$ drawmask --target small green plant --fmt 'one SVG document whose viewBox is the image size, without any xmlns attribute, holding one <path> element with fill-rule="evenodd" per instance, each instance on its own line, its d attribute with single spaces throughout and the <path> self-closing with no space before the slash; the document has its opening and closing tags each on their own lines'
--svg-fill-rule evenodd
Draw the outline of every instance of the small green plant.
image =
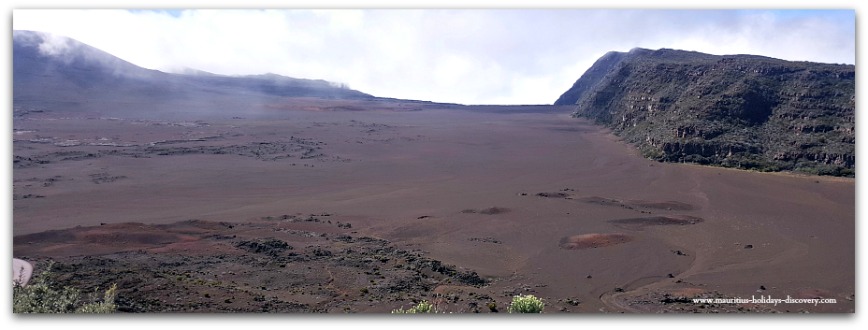
<svg viewBox="0 0 868 330">
<path fill-rule="evenodd" d="M 75 311 L 77 313 L 95 313 L 102 314 L 113 313 L 118 309 L 115 303 L 115 299 L 117 295 L 117 285 L 113 283 L 112 287 L 105 291 L 103 295 L 103 300 L 96 302 L 84 304 Z"/>
<path fill-rule="evenodd" d="M 434 313 L 438 313 L 436 307 L 431 303 L 424 299 L 415 306 L 405 310 L 403 308 L 392 310 L 391 314 L 413 314 Z"/>
<path fill-rule="evenodd" d="M 80 301 L 81 294 L 78 289 L 67 286 L 57 286 L 52 281 L 51 265 L 27 286 L 13 285 L 13 313 L 114 313 L 117 308 L 115 301 L 118 286 L 114 285 L 104 293 L 102 301 L 97 301 L 86 303 Z M 92 300 L 99 300 L 92 296 Z"/>
<path fill-rule="evenodd" d="M 540 299 L 532 295 L 517 295 L 519 296 L 514 296 L 512 301 L 507 310 L 509 314 L 510 313 L 542 313 L 544 306 L 544 302 Z"/>
</svg>

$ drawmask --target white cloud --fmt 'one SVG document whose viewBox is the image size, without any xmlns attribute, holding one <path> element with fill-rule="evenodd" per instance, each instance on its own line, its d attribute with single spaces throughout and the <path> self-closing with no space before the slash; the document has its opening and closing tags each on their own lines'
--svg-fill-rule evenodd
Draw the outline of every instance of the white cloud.
<svg viewBox="0 0 868 330">
<path fill-rule="evenodd" d="M 39 51 L 42 55 L 53 56 L 62 56 L 70 49 L 71 45 L 71 41 L 64 37 L 52 34 L 48 34 L 43 36 L 42 42 L 38 46 Z"/>
<path fill-rule="evenodd" d="M 611 50 L 625 51 L 634 47 L 687 49 L 717 54 L 749 53 L 786 59 L 841 63 L 855 63 L 855 13 L 851 11 L 756 11 L 576 10 L 185 10 L 174 16 L 164 11 L 86 10 L 14 10 L 13 28 L 45 31 L 75 38 L 140 66 L 168 71 L 191 68 L 222 74 L 258 74 L 270 72 L 294 77 L 320 79 L 349 84 L 352 88 L 379 96 L 474 104 L 485 103 L 542 104 L 552 102 L 576 80 L 598 57 Z"/>
</svg>

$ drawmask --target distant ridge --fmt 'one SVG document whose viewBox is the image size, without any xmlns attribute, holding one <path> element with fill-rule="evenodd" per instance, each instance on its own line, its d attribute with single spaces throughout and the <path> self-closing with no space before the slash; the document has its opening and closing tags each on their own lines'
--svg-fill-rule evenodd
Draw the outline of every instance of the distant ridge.
<svg viewBox="0 0 868 330">
<path fill-rule="evenodd" d="M 644 156 L 656 160 L 674 162 L 687 162 L 766 171 L 785 170 L 827 175 L 855 176 L 855 66 L 850 65 L 795 62 L 754 55 L 714 55 L 671 49 L 652 50 L 637 48 L 627 52 L 610 52 L 604 55 L 555 101 L 556 105 L 575 104 L 574 116 L 590 118 L 613 129 L 614 133 L 638 147 Z"/>
<path fill-rule="evenodd" d="M 253 93 L 268 96 L 328 98 L 333 99 L 373 99 L 371 95 L 322 80 L 299 79 L 272 74 L 247 76 L 224 76 L 188 68 L 184 74 L 174 74 L 141 68 L 105 52 L 70 38 L 41 32 L 15 30 L 13 34 L 13 96 L 16 102 L 41 101 L 51 100 L 60 101 L 80 101 L 85 98 L 89 101 L 97 101 L 108 98 L 116 98 L 120 95 L 128 99 L 153 100 L 160 99 L 179 99 L 238 93 Z"/>
</svg>

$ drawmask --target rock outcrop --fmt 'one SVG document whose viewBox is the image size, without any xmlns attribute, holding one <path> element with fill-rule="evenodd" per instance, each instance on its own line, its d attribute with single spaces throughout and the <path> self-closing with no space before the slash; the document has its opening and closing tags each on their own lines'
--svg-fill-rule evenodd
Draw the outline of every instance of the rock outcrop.
<svg viewBox="0 0 868 330">
<path fill-rule="evenodd" d="M 855 176 L 855 67 L 851 65 L 794 62 L 753 55 L 734 55 L 718 56 L 694 52 L 666 49 L 654 50 L 634 49 L 626 53 L 610 52 L 601 58 L 567 91 L 556 101 L 555 105 L 576 104 L 574 116 L 590 118 L 610 128 L 626 141 L 637 146 L 645 157 L 661 161 L 686 162 L 765 171 L 793 171 L 825 175 Z"/>
</svg>

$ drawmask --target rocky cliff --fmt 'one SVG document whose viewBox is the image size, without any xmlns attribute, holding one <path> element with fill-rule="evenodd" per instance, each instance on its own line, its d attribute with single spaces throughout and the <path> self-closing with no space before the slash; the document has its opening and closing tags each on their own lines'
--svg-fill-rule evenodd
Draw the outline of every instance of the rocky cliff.
<svg viewBox="0 0 868 330">
<path fill-rule="evenodd" d="M 567 91 L 556 101 L 555 105 L 576 104 L 574 116 L 587 117 L 609 127 L 626 141 L 635 144 L 646 157 L 660 161 L 687 162 L 766 171 L 794 171 L 826 175 L 855 176 L 855 66 L 847 65 L 795 62 L 750 55 L 734 55 L 720 56 L 685 51 L 665 49 L 657 50 L 634 49 L 626 53 L 610 52 L 601 58 Z"/>
</svg>

